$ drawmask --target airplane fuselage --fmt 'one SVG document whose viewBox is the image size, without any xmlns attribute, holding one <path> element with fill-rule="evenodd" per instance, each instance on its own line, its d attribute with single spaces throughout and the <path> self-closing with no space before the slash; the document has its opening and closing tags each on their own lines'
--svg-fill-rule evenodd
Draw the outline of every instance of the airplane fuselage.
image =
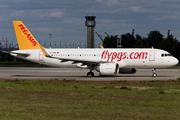
<svg viewBox="0 0 180 120">
<path fill-rule="evenodd" d="M 82 60 L 87 61 L 85 60 L 90 60 L 98 62 L 109 62 L 118 63 L 120 67 L 122 62 L 126 62 L 124 63 L 126 64 L 121 67 L 128 68 L 163 68 L 173 66 L 177 64 L 178 60 L 174 57 L 172 56 L 166 51 L 158 49 L 145 49 L 147 48 L 141 49 L 135 49 L 137 48 L 129 49 L 100 49 L 96 48 L 98 49 L 46 49 L 46 50 L 50 56 L 54 57 L 54 59 L 52 58 L 45 57 L 41 49 L 25 50 L 20 50 L 23 52 L 30 53 L 30 55 L 28 56 L 19 55 L 15 54 L 10 54 L 16 57 L 34 62 L 46 65 L 60 67 L 84 67 L 82 66 L 78 66 L 78 62 L 74 63 L 70 60 L 63 61 L 61 58 L 66 59 Z"/>
</svg>

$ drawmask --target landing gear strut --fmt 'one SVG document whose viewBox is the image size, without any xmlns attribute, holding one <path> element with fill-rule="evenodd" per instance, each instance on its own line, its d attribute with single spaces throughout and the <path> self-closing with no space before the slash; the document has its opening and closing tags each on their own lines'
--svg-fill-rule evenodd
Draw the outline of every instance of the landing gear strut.
<svg viewBox="0 0 180 120">
<path fill-rule="evenodd" d="M 156 70 L 157 69 L 153 68 L 152 71 L 153 72 L 152 77 L 157 77 Z"/>
<path fill-rule="evenodd" d="M 94 73 L 92 72 L 88 72 L 87 75 L 87 77 L 94 77 Z"/>
<path fill-rule="evenodd" d="M 98 66 L 98 64 L 91 64 L 93 65 L 89 66 L 90 72 L 87 73 L 87 77 L 94 77 L 94 73 L 92 71 L 96 69 Z"/>
</svg>

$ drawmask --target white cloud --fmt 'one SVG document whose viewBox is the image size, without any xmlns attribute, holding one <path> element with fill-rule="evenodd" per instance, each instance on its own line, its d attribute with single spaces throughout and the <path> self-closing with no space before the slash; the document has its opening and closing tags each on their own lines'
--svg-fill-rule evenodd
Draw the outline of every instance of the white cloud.
<svg viewBox="0 0 180 120">
<path fill-rule="evenodd" d="M 154 20 L 158 20 L 159 21 L 171 19 L 169 20 L 180 20 L 180 17 L 178 16 L 168 15 L 166 16 L 157 16 L 152 19 Z"/>
<path fill-rule="evenodd" d="M 44 12 L 43 10 L 39 13 L 42 19 L 43 18 L 61 18 L 63 16 L 63 12 L 57 10 L 49 11 Z"/>
<path fill-rule="evenodd" d="M 28 11 L 24 11 L 20 10 L 22 11 L 14 11 L 9 14 L 11 17 L 16 17 L 23 16 L 27 15 Z"/>
<path fill-rule="evenodd" d="M 140 12 L 138 13 L 146 12 L 140 7 L 130 7 L 130 9 L 134 12 Z"/>
<path fill-rule="evenodd" d="M 120 4 L 122 2 L 118 0 L 95 0 L 101 4 L 106 8 L 109 7 L 107 8 L 111 8 Z M 102 7 L 101 5 L 100 7 Z"/>
<path fill-rule="evenodd" d="M 60 11 L 55 11 L 48 14 L 52 17 L 54 17 L 61 18 L 63 15 L 64 14 Z"/>
<path fill-rule="evenodd" d="M 8 5 L 0 5 L 0 8 L 8 8 Z"/>
<path fill-rule="evenodd" d="M 103 23 L 110 23 L 110 20 L 105 19 L 101 21 L 103 21 Z"/>
<path fill-rule="evenodd" d="M 54 33 L 56 31 L 62 31 L 62 28 L 51 28 L 41 27 L 37 27 L 30 30 L 34 32 L 48 33 Z"/>
<path fill-rule="evenodd" d="M 105 0 L 95 0 L 98 2 L 103 2 Z"/>
</svg>

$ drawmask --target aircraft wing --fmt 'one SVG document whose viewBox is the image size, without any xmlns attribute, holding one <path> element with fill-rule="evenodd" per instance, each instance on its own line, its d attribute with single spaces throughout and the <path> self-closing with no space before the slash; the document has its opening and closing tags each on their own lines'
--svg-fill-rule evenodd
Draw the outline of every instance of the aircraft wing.
<svg viewBox="0 0 180 120">
<path fill-rule="evenodd" d="M 97 66 L 101 63 L 108 63 L 111 61 L 103 61 L 88 59 L 76 59 L 72 58 L 74 59 L 70 58 L 61 58 L 57 57 L 47 56 L 48 57 L 61 60 L 61 62 L 73 61 L 72 62 L 72 64 L 77 64 L 77 66 L 82 68 L 83 66 L 84 68 L 91 67 L 95 67 L 93 68 L 99 67 Z"/>
<path fill-rule="evenodd" d="M 98 65 L 100 63 L 107 63 L 111 61 L 104 61 L 106 60 L 102 61 L 90 59 L 82 59 L 72 58 L 74 59 L 70 58 L 66 58 L 62 57 L 64 58 L 50 56 L 41 45 L 40 47 L 43 53 L 46 57 L 48 57 L 61 60 L 61 62 L 73 61 L 73 63 L 71 64 L 82 63 L 82 65 L 89 65 L 87 66 L 93 65 L 91 64 Z"/>
<path fill-rule="evenodd" d="M 74 59 L 70 58 L 56 58 L 63 61 L 61 62 L 70 61 L 74 61 L 74 63 L 77 62 L 75 63 L 80 62 L 86 62 L 95 63 L 99 63 L 101 61 L 95 60 L 90 60 L 80 59 L 76 59 L 72 58 Z"/>
<path fill-rule="evenodd" d="M 110 61 L 105 61 L 104 59 L 104 61 L 88 59 L 76 59 L 72 58 L 74 59 L 70 58 L 65 58 L 51 57 L 52 58 L 58 59 L 62 61 L 61 62 L 73 61 L 73 63 L 71 64 L 81 63 L 79 67 L 84 66 L 84 65 L 97 67 L 100 63 L 114 63 Z M 119 67 L 120 68 L 122 68 L 128 65 L 127 64 L 125 61 L 120 61 L 119 63 L 118 61 Z"/>
</svg>

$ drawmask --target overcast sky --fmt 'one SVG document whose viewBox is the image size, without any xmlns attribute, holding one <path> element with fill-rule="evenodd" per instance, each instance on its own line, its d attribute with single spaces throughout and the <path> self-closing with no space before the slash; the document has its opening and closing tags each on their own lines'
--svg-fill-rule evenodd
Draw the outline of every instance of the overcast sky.
<svg viewBox="0 0 180 120">
<path fill-rule="evenodd" d="M 66 44 L 73 43 L 84 45 L 87 40 L 87 28 L 85 25 L 85 16 L 88 14 L 94 14 L 96 17 L 96 24 L 95 31 L 104 36 L 107 36 L 103 33 L 106 32 L 111 35 L 119 35 L 132 32 L 132 29 L 135 29 L 135 34 L 138 34 L 146 38 L 148 33 L 153 30 L 157 30 L 161 32 L 167 38 L 167 31 L 170 30 L 172 35 L 180 41 L 180 0 L 0 0 L 0 37 L 6 37 L 10 42 L 16 43 L 16 37 L 15 35 L 12 20 L 18 20 L 22 21 L 38 41 L 43 45 L 45 40 L 47 45 L 49 44 L 50 38 L 49 34 L 52 34 L 51 39 L 53 45 L 56 40 L 56 44 L 65 44 L 66 40 Z M 102 42 L 95 33 L 95 40 L 96 46 Z"/>
</svg>

